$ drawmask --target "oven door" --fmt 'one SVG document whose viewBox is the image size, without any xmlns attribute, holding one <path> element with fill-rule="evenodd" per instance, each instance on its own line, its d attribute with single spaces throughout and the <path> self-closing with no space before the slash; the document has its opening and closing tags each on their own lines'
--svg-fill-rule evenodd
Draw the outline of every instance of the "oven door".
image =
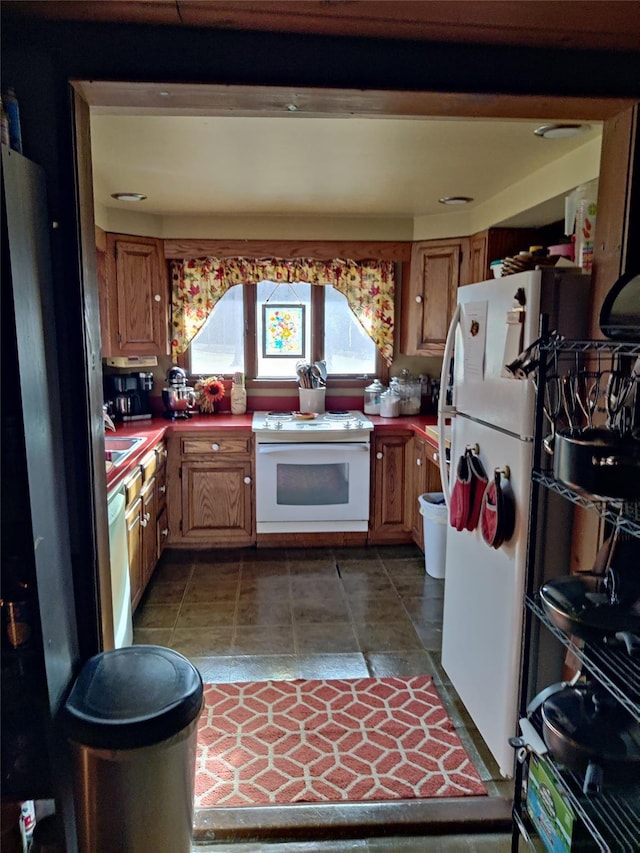
<svg viewBox="0 0 640 853">
<path fill-rule="evenodd" d="M 258 533 L 293 532 L 365 531 L 368 527 L 369 509 L 370 449 L 369 442 L 339 443 L 325 442 L 321 443 L 292 443 L 258 444 L 256 464 L 256 528 Z"/>
</svg>

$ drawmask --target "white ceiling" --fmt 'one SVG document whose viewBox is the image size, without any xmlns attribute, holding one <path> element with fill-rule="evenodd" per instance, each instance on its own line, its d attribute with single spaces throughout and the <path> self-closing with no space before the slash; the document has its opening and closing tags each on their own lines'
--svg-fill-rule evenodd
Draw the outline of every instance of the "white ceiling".
<svg viewBox="0 0 640 853">
<path fill-rule="evenodd" d="M 446 208 L 437 201 L 441 196 L 462 195 L 474 197 L 476 206 L 601 134 L 600 122 L 591 122 L 591 130 L 571 139 L 547 140 L 534 136 L 533 130 L 548 120 L 475 118 L 311 117 L 291 113 L 280 116 L 117 115 L 92 109 L 91 126 L 95 198 L 100 205 L 159 215 L 225 215 L 265 216 L 274 215 L 380 217 L 415 217 L 459 211 L 460 207 Z M 110 198 L 114 192 L 140 192 L 148 196 L 147 200 L 135 205 Z M 561 198 L 546 211 L 547 221 L 563 218 L 562 202 Z"/>
</svg>

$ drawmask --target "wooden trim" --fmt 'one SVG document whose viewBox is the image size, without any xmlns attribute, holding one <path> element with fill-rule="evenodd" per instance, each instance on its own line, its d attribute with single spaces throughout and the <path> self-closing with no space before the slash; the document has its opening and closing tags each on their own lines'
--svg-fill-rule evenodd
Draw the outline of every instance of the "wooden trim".
<svg viewBox="0 0 640 853">
<path fill-rule="evenodd" d="M 603 337 L 599 327 L 599 314 L 604 298 L 617 279 L 625 272 L 637 271 L 638 249 L 637 228 L 634 234 L 631 218 L 634 210 L 637 218 L 637 205 L 640 188 L 640 135 L 638 131 L 638 114 L 640 103 L 636 106 L 606 122 L 603 129 L 598 196 L 598 207 L 591 288 L 590 328 L 589 336 L 596 339 Z"/>
<path fill-rule="evenodd" d="M 359 0 L 355 2 L 331 2 L 278 0 L 269 3 L 231 0 L 147 0 L 135 3 L 124 3 L 120 0 L 102 0 L 98 3 L 67 0 L 63 3 L 5 0 L 2 14 L 30 18 L 213 28 L 217 29 L 413 40 L 470 44 L 603 50 L 634 50 L 640 36 L 640 22 L 635 4 L 618 0 L 582 0 L 579 14 L 565 3 L 520 1 L 508 4 L 499 0 L 458 0 L 454 2 L 417 2 L 397 0 L 392 4 L 378 0 Z"/>
<path fill-rule="evenodd" d="M 86 397 L 89 412 L 101 412 L 103 398 L 101 363 L 101 337 L 100 328 L 101 298 L 97 285 L 99 264 L 95 241 L 96 232 L 94 220 L 93 186 L 91 166 L 91 150 L 89 106 L 80 94 L 71 91 L 72 96 L 74 127 L 74 135 L 81 261 L 81 281 L 87 366 L 86 385 L 83 390 Z M 91 505 L 87 511 L 94 525 L 95 531 L 92 542 L 94 565 L 84 567 L 81 593 L 76 590 L 77 600 L 83 600 L 83 606 L 95 611 L 94 617 L 82 620 L 93 631 L 100 630 L 100 637 L 87 638 L 90 646 L 105 649 L 113 648 L 114 636 L 108 522 L 106 504 L 106 474 L 103 451 L 104 425 L 102 418 L 94 415 L 89 417 L 87 426 L 90 445 L 92 475 L 90 487 Z M 104 254 L 100 260 L 100 273 L 105 259 Z"/>
<path fill-rule="evenodd" d="M 178 259 L 195 258 L 211 256 L 220 258 L 229 257 L 273 258 L 274 257 L 287 259 L 308 258 L 316 260 L 331 260 L 338 257 L 356 260 L 365 260 L 369 259 L 399 261 L 409 261 L 411 254 L 411 242 L 378 241 L 365 242 L 355 241 L 296 241 L 274 240 L 210 240 L 164 239 L 164 253 L 166 259 Z"/>
</svg>

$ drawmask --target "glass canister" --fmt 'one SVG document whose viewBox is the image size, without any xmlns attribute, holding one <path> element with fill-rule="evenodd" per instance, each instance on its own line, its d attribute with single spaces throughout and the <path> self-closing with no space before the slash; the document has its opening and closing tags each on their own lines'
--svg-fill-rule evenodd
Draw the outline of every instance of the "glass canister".
<svg viewBox="0 0 640 853">
<path fill-rule="evenodd" d="M 371 384 L 364 389 L 364 414 L 377 415 L 380 415 L 381 395 L 387 390 L 385 385 L 376 378 Z"/>
<path fill-rule="evenodd" d="M 400 399 L 400 415 L 415 415 L 420 413 L 422 392 L 422 385 L 420 379 L 411 375 L 407 369 L 403 369 L 400 376 L 392 378 L 392 386 L 396 391 Z"/>
<path fill-rule="evenodd" d="M 396 391 L 393 387 L 391 387 L 380 396 L 380 416 L 390 418 L 400 416 L 400 398 Z"/>
</svg>

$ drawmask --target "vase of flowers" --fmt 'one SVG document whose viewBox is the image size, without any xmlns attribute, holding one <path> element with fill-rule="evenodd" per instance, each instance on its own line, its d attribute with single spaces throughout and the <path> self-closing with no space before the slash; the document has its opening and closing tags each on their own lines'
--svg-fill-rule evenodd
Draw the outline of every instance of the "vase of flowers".
<svg viewBox="0 0 640 853">
<path fill-rule="evenodd" d="M 197 404 L 201 413 L 206 413 L 213 414 L 215 411 L 215 404 L 225 396 L 225 390 L 222 377 L 213 377 L 201 378 L 196 382 L 194 390 L 195 390 Z"/>
</svg>

